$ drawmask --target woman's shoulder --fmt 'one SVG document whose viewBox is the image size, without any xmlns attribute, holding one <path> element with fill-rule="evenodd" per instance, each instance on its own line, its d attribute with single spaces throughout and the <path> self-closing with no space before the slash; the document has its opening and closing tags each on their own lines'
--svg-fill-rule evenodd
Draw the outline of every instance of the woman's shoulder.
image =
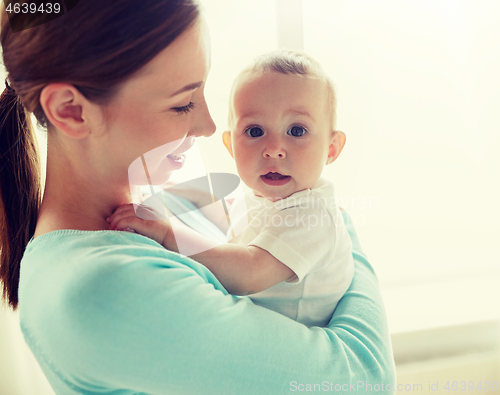
<svg viewBox="0 0 500 395">
<path fill-rule="evenodd" d="M 184 281 L 193 285 L 202 284 L 211 284 L 214 288 L 227 293 L 212 273 L 202 265 L 188 258 L 167 250 L 153 240 L 138 234 L 116 231 L 94 231 L 60 230 L 43 235 L 31 240 L 26 249 L 21 265 L 19 292 L 20 310 L 28 311 L 42 299 L 45 303 L 56 304 L 60 307 L 72 304 L 87 303 L 89 299 L 98 298 L 110 304 L 117 303 L 126 295 L 148 293 L 153 288 L 160 286 L 176 289 L 177 283 Z"/>
<path fill-rule="evenodd" d="M 134 232 L 107 230 L 88 231 L 84 230 L 66 229 L 62 229 L 46 233 L 30 240 L 24 253 L 23 260 L 28 260 L 35 259 L 39 261 L 48 256 L 52 256 L 59 254 L 66 257 L 71 261 L 89 260 L 89 255 L 97 254 L 98 258 L 104 258 L 108 259 L 114 255 L 120 256 L 125 255 L 129 255 L 141 257 L 148 256 L 159 256 L 168 258 L 174 261 L 182 261 L 182 256 L 166 249 L 155 241 Z"/>
<path fill-rule="evenodd" d="M 29 244 L 21 264 L 19 296 L 19 307 L 22 331 L 28 344 L 41 364 L 52 374 L 57 374 L 64 381 L 68 381 L 68 377 L 77 377 L 83 371 L 91 377 L 97 377 L 105 381 L 104 366 L 120 366 L 133 354 L 130 348 L 139 338 L 141 347 L 150 346 L 149 350 L 155 349 L 163 331 L 163 347 L 171 346 L 166 335 L 183 331 L 185 327 L 194 327 L 200 317 L 207 312 L 214 299 L 219 300 L 224 294 L 225 308 L 235 303 L 234 297 L 230 296 L 209 270 L 192 260 L 167 250 L 155 242 L 137 234 L 114 231 L 56 231 L 33 239 Z M 59 372 L 61 365 L 66 367 L 64 372 Z M 102 361 L 102 366 L 97 366 L 95 361 Z"/>
<path fill-rule="evenodd" d="M 29 277 L 31 272 L 35 271 L 40 273 L 45 271 L 55 274 L 70 274 L 76 272 L 86 272 L 95 270 L 100 272 L 120 270 L 132 267 L 139 269 L 150 267 L 159 269 L 166 268 L 189 268 L 203 276 L 211 273 L 202 265 L 188 258 L 168 250 L 153 240 L 139 234 L 122 231 L 93 231 L 69 230 L 54 231 L 40 236 L 30 241 L 27 246 L 21 263 L 21 278 L 25 274 Z"/>
</svg>

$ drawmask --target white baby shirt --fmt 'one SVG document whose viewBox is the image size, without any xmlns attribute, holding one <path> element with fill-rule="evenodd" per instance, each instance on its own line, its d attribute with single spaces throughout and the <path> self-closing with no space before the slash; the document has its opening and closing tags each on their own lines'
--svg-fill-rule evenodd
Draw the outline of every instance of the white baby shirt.
<svg viewBox="0 0 500 395">
<path fill-rule="evenodd" d="M 249 296 L 254 303 L 278 312 L 308 326 L 326 326 L 338 302 L 350 285 L 354 272 L 352 253 L 352 245 L 344 223 L 342 214 L 335 201 L 333 184 L 321 177 L 313 188 L 297 192 L 286 198 L 275 201 L 256 196 L 251 192 L 235 200 L 231 208 L 232 229 L 241 229 L 242 222 L 249 221 L 243 231 L 229 242 L 247 246 L 257 246 L 267 251 L 295 272 L 296 276 L 292 281 L 284 281 L 268 289 Z M 246 202 L 247 214 L 240 207 Z"/>
</svg>

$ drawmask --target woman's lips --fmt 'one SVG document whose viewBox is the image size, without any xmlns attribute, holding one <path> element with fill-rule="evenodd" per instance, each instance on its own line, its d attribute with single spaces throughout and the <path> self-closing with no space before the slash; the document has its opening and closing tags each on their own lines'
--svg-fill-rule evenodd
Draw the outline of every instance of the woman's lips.
<svg viewBox="0 0 500 395">
<path fill-rule="evenodd" d="M 169 162 L 170 166 L 172 170 L 177 170 L 183 167 L 185 160 L 185 152 L 189 150 L 193 146 L 195 142 L 195 136 L 190 136 L 186 137 L 179 147 L 178 147 L 172 152 L 167 155 L 167 158 Z"/>
<path fill-rule="evenodd" d="M 277 172 L 268 172 L 267 174 L 263 175 L 261 175 L 261 179 L 265 184 L 273 186 L 279 186 L 284 185 L 289 182 L 291 177 L 286 175 L 283 175 Z"/>
<path fill-rule="evenodd" d="M 171 154 L 167 155 L 167 158 L 169 162 L 171 170 L 177 170 L 183 167 L 185 159 L 185 155 L 186 154 L 183 153 L 179 154 Z"/>
</svg>

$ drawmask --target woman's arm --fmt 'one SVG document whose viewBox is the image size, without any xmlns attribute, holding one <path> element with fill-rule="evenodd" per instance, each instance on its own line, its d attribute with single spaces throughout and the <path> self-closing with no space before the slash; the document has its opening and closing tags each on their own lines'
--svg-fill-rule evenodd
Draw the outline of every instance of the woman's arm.
<svg viewBox="0 0 500 395">
<path fill-rule="evenodd" d="M 165 251 L 165 258 L 158 247 L 157 256 L 148 258 L 148 266 L 144 267 L 144 257 L 132 260 L 115 272 L 88 279 L 92 292 L 79 302 L 84 306 L 75 306 L 76 311 L 95 309 L 78 322 L 76 331 L 81 334 L 85 353 L 95 354 L 79 360 L 77 374 L 85 376 L 88 368 L 99 382 L 150 394 L 178 393 L 183 394 L 283 394 L 308 388 L 350 391 L 370 394 L 376 384 L 385 393 L 394 393 L 395 371 L 383 304 L 375 274 L 362 251 L 354 229 L 347 214 L 343 212 L 353 244 L 353 253 L 356 270 L 352 284 L 340 302 L 327 328 L 309 328 L 284 316 L 253 304 L 246 298 L 238 298 L 228 294 L 213 275 L 195 261 Z M 87 366 L 84 361 L 92 361 L 92 366 Z"/>
</svg>

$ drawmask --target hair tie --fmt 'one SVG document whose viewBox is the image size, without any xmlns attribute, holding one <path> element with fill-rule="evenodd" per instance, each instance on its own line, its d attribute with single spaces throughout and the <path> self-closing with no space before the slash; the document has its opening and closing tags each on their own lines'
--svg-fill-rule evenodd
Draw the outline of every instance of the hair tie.
<svg viewBox="0 0 500 395">
<path fill-rule="evenodd" d="M 16 94 L 16 92 L 9 84 L 7 78 L 5 79 L 5 83 L 7 90 L 13 94 Z"/>
</svg>

